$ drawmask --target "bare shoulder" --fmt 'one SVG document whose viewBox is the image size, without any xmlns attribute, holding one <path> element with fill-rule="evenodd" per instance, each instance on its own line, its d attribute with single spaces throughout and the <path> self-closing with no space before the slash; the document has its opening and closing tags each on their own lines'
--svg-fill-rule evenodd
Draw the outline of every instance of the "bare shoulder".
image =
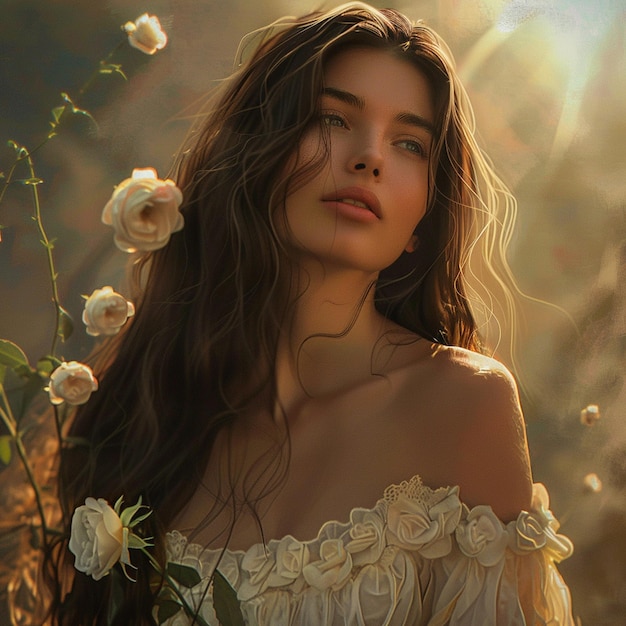
<svg viewBox="0 0 626 626">
<path fill-rule="evenodd" d="M 433 349 L 431 362 L 433 370 L 443 383 L 455 388 L 455 390 L 450 397 L 454 400 L 463 398 L 465 407 L 483 409 L 489 414 L 494 413 L 494 409 L 519 409 L 519 395 L 514 377 L 504 364 L 491 357 L 462 348 L 447 346 L 438 346 Z"/>
<path fill-rule="evenodd" d="M 429 380 L 430 405 L 434 424 L 431 437 L 438 440 L 434 444 L 440 451 L 441 460 L 449 483 L 459 485 L 462 499 L 469 507 L 481 504 L 489 504 L 503 521 L 514 519 L 520 511 L 530 506 L 532 482 L 525 427 L 515 378 L 504 365 L 493 358 L 460 348 L 437 346 L 431 353 L 426 375 Z"/>
</svg>

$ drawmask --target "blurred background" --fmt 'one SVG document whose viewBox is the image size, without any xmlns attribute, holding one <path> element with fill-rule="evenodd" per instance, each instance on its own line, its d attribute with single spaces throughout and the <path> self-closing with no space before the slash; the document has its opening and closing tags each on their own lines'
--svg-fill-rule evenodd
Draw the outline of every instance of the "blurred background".
<svg viewBox="0 0 626 626">
<path fill-rule="evenodd" d="M 474 105 L 481 142 L 519 201 L 519 218 L 509 257 L 522 290 L 545 303 L 528 303 L 524 310 L 519 372 L 535 479 L 547 485 L 562 531 L 573 539 L 576 553 L 560 567 L 572 590 L 575 613 L 585 625 L 626 624 L 626 206 L 626 0 L 390 0 L 371 4 L 399 9 L 414 19 L 423 19 L 448 41 Z M 307 0 L 107 0 L 97 4 L 78 0 L 0 0 L 0 171 L 8 172 L 15 154 L 5 143 L 9 138 L 32 149 L 47 135 L 51 109 L 62 104 L 61 91 L 94 116 L 98 126 L 82 115 L 64 121 L 60 134 L 35 154 L 43 216 L 49 237 L 54 238 L 61 301 L 79 325 L 82 308 L 81 295 L 107 284 L 122 285 L 127 257 L 113 246 L 110 230 L 100 222 L 101 211 L 115 186 L 136 167 L 155 167 L 163 178 L 198 106 L 212 87 L 230 72 L 241 36 L 282 16 L 340 4 Z M 21 345 L 33 363 L 49 350 L 54 322 L 44 252 L 33 222 L 30 189 L 12 184 L 0 205 L 0 336 Z M 152 58 L 123 44 L 110 61 L 121 65 L 129 81 L 116 74 L 101 76 L 83 98 L 77 92 L 101 59 L 126 39 L 119 26 L 147 11 L 158 16 L 171 41 Z M 0 466 L 1 507 L 29 517 L 23 489 L 18 496 L 18 474 Z M 60 350 L 67 360 L 82 359 L 94 345 L 80 327 Z M 581 422 L 581 410 L 596 404 L 601 419 Z M 13 536 L 4 528 L 0 552 L 13 544 Z"/>
</svg>

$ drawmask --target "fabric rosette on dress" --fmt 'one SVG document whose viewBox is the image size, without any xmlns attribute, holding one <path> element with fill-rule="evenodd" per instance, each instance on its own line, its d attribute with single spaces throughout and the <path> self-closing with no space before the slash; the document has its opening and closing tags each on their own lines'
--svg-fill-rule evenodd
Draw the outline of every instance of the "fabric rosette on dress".
<svg viewBox="0 0 626 626">
<path fill-rule="evenodd" d="M 475 558 L 482 566 L 491 567 L 503 558 L 509 541 L 509 537 L 504 526 L 489 506 L 480 505 L 470 510 L 466 509 L 466 514 L 463 521 L 456 527 L 455 534 L 459 548 L 465 556 Z"/>
<path fill-rule="evenodd" d="M 522 512 L 516 520 L 505 525 L 488 506 L 467 507 L 460 500 L 458 487 L 429 489 L 417 478 L 389 488 L 373 509 L 354 508 L 347 523 L 328 521 L 313 540 L 303 542 L 291 536 L 255 545 L 244 551 L 208 550 L 186 543 L 183 536 L 175 532 L 168 535 L 168 559 L 195 567 L 207 581 L 215 564 L 235 589 L 247 625 L 298 625 L 309 626 L 383 624 L 398 626 L 408 624 L 436 624 L 462 626 L 510 624 L 573 624 L 569 594 L 554 564 L 572 554 L 572 543 L 558 532 L 558 523 L 550 511 L 547 493 L 543 485 L 535 485 L 532 510 Z M 202 616 L 217 626 L 210 593 L 203 597 Z"/>
<path fill-rule="evenodd" d="M 549 495 L 544 485 L 538 483 L 533 486 L 533 501 L 530 512 L 522 512 L 515 522 L 510 522 L 508 526 L 512 541 L 510 546 L 513 551 L 522 554 L 540 549 L 544 549 L 557 562 L 569 557 L 573 551 L 573 544 L 567 537 L 558 534 L 560 525 L 549 508 Z"/>
<path fill-rule="evenodd" d="M 385 537 L 385 528 L 386 528 L 383 505 L 379 503 L 374 509 L 354 509 L 351 514 L 350 527 L 347 534 L 346 550 L 351 554 L 353 565 L 358 566 L 374 563 L 379 560 L 386 546 Z"/>
<path fill-rule="evenodd" d="M 268 586 L 273 588 L 291 585 L 297 581 L 303 586 L 302 570 L 310 563 L 310 552 L 307 544 L 299 541 L 290 536 L 287 536 L 279 541 L 275 549 L 275 564 L 268 577 Z"/>
<path fill-rule="evenodd" d="M 440 501 L 428 504 L 411 498 L 407 495 L 402 495 L 389 505 L 387 535 L 390 544 L 408 550 L 418 550 L 425 558 L 438 558 L 449 554 L 452 544 L 452 534 L 457 526 L 461 516 L 462 506 L 458 496 L 458 488 L 454 487 L 444 494 Z"/>
</svg>

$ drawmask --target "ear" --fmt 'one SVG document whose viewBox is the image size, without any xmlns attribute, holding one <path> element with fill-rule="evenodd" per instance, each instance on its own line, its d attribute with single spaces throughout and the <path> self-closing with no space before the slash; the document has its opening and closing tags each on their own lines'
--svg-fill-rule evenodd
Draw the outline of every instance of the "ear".
<svg viewBox="0 0 626 626">
<path fill-rule="evenodd" d="M 404 250 L 408 253 L 412 253 L 415 252 L 418 246 L 419 242 L 418 236 L 414 234 L 411 237 Z"/>
</svg>

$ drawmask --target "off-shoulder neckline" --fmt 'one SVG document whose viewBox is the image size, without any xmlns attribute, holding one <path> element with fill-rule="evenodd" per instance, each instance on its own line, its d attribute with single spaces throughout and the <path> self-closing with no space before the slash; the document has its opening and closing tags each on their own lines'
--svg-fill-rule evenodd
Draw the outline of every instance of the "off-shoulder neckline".
<svg viewBox="0 0 626 626">
<path fill-rule="evenodd" d="M 426 497 L 431 501 L 435 498 L 442 498 L 451 493 L 459 494 L 459 486 L 444 486 L 433 488 L 425 484 L 420 474 L 415 474 L 410 479 L 388 485 L 383 491 L 382 495 L 371 508 L 365 507 L 355 507 L 351 509 L 347 520 L 342 521 L 334 519 L 328 520 L 323 523 L 314 537 L 305 540 L 299 539 L 288 533 L 281 537 L 253 543 L 248 548 L 233 549 L 226 546 L 219 548 L 211 548 L 196 542 L 190 541 L 184 533 L 174 528 L 166 533 L 170 538 L 183 538 L 186 547 L 208 554 L 228 554 L 234 556 L 243 556 L 256 550 L 269 548 L 290 539 L 304 545 L 310 545 L 319 541 L 324 534 L 325 529 L 333 527 L 346 529 L 350 527 L 356 513 L 373 513 L 385 503 L 389 503 L 396 500 L 399 494 L 403 494 L 414 500 Z"/>
<path fill-rule="evenodd" d="M 322 525 L 316 538 L 301 542 L 290 535 L 264 543 L 258 542 L 246 549 L 208 548 L 190 542 L 180 531 L 171 531 L 166 538 L 167 561 L 194 568 L 200 575 L 204 598 L 217 569 L 235 591 L 240 602 L 250 601 L 271 590 L 288 590 L 294 597 L 310 589 L 313 594 L 325 594 L 342 588 L 348 581 L 371 577 L 374 570 L 396 577 L 395 564 L 418 558 L 424 567 L 451 567 L 451 563 L 463 558 L 478 573 L 482 567 L 495 572 L 501 571 L 509 555 L 522 558 L 540 550 L 547 561 L 558 562 L 572 554 L 573 546 L 567 537 L 557 534 L 558 523 L 550 512 L 547 492 L 541 483 L 534 484 L 531 511 L 521 511 L 517 519 L 506 524 L 497 517 L 489 505 L 479 505 L 470 509 L 458 499 L 459 486 L 432 489 L 424 484 L 418 475 L 407 481 L 389 486 L 373 508 L 354 508 L 346 522 L 328 521 Z"/>
</svg>

